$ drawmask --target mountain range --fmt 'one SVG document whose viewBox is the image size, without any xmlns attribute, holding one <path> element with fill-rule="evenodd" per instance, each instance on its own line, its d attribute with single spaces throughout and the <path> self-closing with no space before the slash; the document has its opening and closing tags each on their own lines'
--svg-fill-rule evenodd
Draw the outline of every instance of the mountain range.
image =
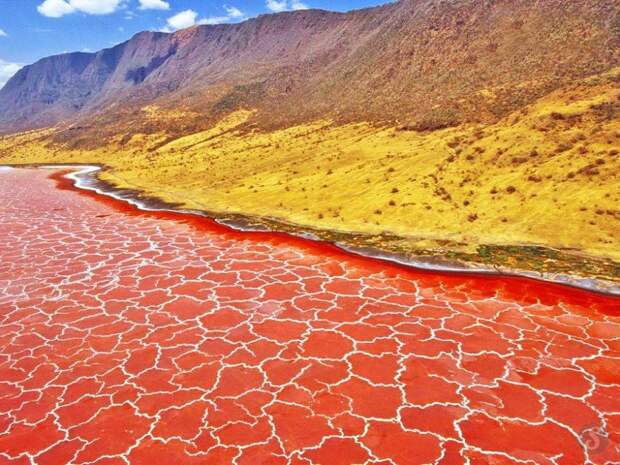
<svg viewBox="0 0 620 465">
<path fill-rule="evenodd" d="M 184 112 L 184 118 L 166 121 L 166 130 L 185 134 L 208 127 L 227 114 L 246 107 L 257 110 L 252 122 L 266 130 L 315 120 L 392 122 L 421 129 L 434 129 L 469 122 L 492 122 L 575 79 L 604 71 L 620 63 L 620 11 L 615 0 L 403 0 L 383 6 L 344 13 L 310 10 L 259 16 L 239 24 L 198 26 L 172 33 L 142 32 L 122 44 L 94 53 L 71 53 L 45 58 L 20 70 L 0 91 L 0 131 L 4 133 L 58 125 L 69 126 L 84 133 L 111 136 L 130 123 L 133 130 L 147 133 L 162 130 L 141 111 L 147 105 Z"/>
</svg>

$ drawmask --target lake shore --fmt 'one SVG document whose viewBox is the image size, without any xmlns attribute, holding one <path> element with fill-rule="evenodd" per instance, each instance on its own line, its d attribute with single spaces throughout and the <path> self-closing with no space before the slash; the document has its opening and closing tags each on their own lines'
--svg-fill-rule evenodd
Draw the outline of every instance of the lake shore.
<svg viewBox="0 0 620 465">
<path fill-rule="evenodd" d="M 106 181 L 100 179 L 99 174 L 107 169 L 100 165 L 78 164 L 34 164 L 25 166 L 44 168 L 74 170 L 64 175 L 78 189 L 83 189 L 129 203 L 142 210 L 172 212 L 211 218 L 219 223 L 240 231 L 282 232 L 294 236 L 315 241 L 324 241 L 346 251 L 363 256 L 424 270 L 433 271 L 494 275 L 517 276 L 555 283 L 620 297 L 620 277 L 615 276 L 605 279 L 584 276 L 574 272 L 539 272 L 482 262 L 463 253 L 459 258 L 440 253 L 432 253 L 428 250 L 419 250 L 417 254 L 406 248 L 390 246 L 399 242 L 398 236 L 392 236 L 392 243 L 383 235 L 376 236 L 317 229 L 288 223 L 277 219 L 248 216 L 240 214 L 230 215 L 202 210 L 187 209 L 181 204 L 172 204 L 134 189 L 117 187 Z M 534 247 L 539 255 L 552 252 L 562 258 L 562 251 L 524 245 L 520 246 L 510 246 L 513 257 Z M 568 262 L 574 258 L 569 255 L 564 260 Z"/>
</svg>

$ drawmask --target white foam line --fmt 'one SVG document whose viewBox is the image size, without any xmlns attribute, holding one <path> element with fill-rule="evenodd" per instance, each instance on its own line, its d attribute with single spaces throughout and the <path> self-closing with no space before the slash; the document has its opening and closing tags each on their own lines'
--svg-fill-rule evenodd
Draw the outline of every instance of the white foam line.
<svg viewBox="0 0 620 465">
<path fill-rule="evenodd" d="M 120 191 L 128 189 L 118 188 L 119 191 L 106 190 L 98 186 L 102 183 L 96 177 L 97 172 L 102 171 L 101 167 L 94 165 L 47 165 L 41 167 L 47 169 L 69 168 L 75 170 L 63 177 L 72 180 L 77 188 L 94 192 L 98 194 L 116 199 L 130 204 L 141 210 L 153 212 L 159 211 L 164 212 L 180 213 L 198 216 L 208 217 L 207 215 L 196 210 L 176 209 L 150 206 L 131 195 L 123 195 Z"/>
<path fill-rule="evenodd" d="M 130 204 L 143 211 L 156 212 L 163 212 L 178 213 L 211 219 L 217 223 L 238 231 L 247 232 L 270 232 L 270 230 L 265 228 L 250 228 L 234 225 L 229 222 L 215 218 L 202 211 L 178 208 L 178 209 L 150 206 L 131 195 L 123 195 L 121 191 L 125 190 L 130 191 L 131 189 L 118 188 L 118 191 L 112 190 L 106 190 L 100 187 L 101 183 L 96 177 L 96 173 L 103 170 L 100 166 L 94 165 L 46 165 L 41 167 L 47 169 L 70 168 L 76 170 L 64 176 L 74 182 L 75 187 L 97 193 L 99 195 L 107 196 Z"/>
<path fill-rule="evenodd" d="M 103 169 L 95 165 L 50 165 L 42 167 L 47 169 L 70 168 L 76 170 L 64 176 L 74 182 L 75 187 L 85 190 L 96 192 L 97 194 L 106 196 L 126 202 L 144 211 L 174 211 L 170 209 L 154 208 L 149 206 L 131 196 L 126 196 L 114 191 L 106 190 L 99 187 L 95 174 Z"/>
<path fill-rule="evenodd" d="M 552 283 L 569 285 L 592 291 L 604 292 L 613 295 L 620 295 L 620 287 L 613 286 L 607 287 L 598 285 L 596 281 L 585 278 L 578 278 L 563 274 L 556 274 L 552 276 L 544 273 L 521 271 L 513 271 L 505 269 L 493 268 L 460 267 L 438 264 L 416 260 L 407 260 L 388 253 L 382 253 L 378 250 L 366 253 L 362 250 L 335 241 L 335 246 L 346 252 L 367 258 L 372 258 L 424 270 L 440 272 L 451 272 L 458 273 L 523 277 Z M 101 171 L 101 167 L 93 165 L 83 166 L 67 165 L 68 168 L 74 168 L 78 170 L 65 176 L 74 181 L 77 187 L 89 190 L 127 202 L 142 210 L 149 211 L 160 211 L 189 214 L 213 219 L 217 222 L 238 231 L 246 232 L 255 231 L 265 231 L 258 229 L 244 228 L 211 217 L 198 211 L 181 209 L 176 210 L 172 209 L 149 207 L 135 198 L 117 193 L 103 190 L 97 187 L 95 173 Z M 310 233 L 290 234 L 305 239 L 315 241 L 326 242 Z M 56 169 L 59 165 L 49 167 Z"/>
</svg>

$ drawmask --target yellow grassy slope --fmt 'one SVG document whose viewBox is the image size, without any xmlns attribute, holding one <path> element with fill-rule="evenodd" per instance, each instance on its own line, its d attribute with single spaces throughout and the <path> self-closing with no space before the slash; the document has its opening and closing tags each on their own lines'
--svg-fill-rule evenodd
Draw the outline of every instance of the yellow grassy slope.
<svg viewBox="0 0 620 465">
<path fill-rule="evenodd" d="M 603 76 L 595 77 L 544 98 L 490 127 L 461 127 L 426 133 L 360 124 L 339 126 L 323 121 L 269 133 L 247 131 L 246 121 L 251 120 L 252 111 L 238 111 L 212 129 L 168 142 L 165 134 L 150 136 L 137 135 L 121 145 L 120 141 L 95 151 L 66 150 L 57 146 L 46 147 L 47 134 L 32 133 L 0 140 L 0 163 L 63 162 L 101 162 L 112 168 L 101 177 L 121 187 L 131 187 L 171 202 L 181 202 L 185 207 L 274 217 L 298 224 L 334 230 L 379 233 L 386 231 L 414 239 L 418 245 L 432 247 L 438 238 L 476 246 L 480 244 L 534 244 L 562 248 L 574 248 L 596 256 L 620 260 L 620 90 L 617 70 Z M 492 100 L 495 91 L 488 89 L 482 95 Z M 157 109 L 148 106 L 150 117 L 157 118 Z"/>
</svg>

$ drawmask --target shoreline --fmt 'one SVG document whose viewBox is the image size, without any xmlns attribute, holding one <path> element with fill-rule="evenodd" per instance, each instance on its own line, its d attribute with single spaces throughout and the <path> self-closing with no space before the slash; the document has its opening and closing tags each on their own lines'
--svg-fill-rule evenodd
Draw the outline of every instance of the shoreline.
<svg viewBox="0 0 620 465">
<path fill-rule="evenodd" d="M 152 197 L 144 196 L 141 191 L 130 189 L 119 188 L 99 179 L 96 174 L 106 169 L 104 165 L 75 163 L 69 164 L 41 164 L 0 165 L 0 169 L 28 169 L 71 170 L 71 172 L 62 174 L 63 178 L 71 182 L 71 187 L 79 191 L 86 191 L 131 205 L 140 211 L 151 212 L 171 213 L 209 219 L 222 226 L 238 232 L 248 232 L 279 233 L 294 238 L 333 246 L 341 251 L 355 256 L 401 266 L 419 271 L 474 275 L 492 277 L 510 277 L 526 279 L 577 289 L 614 298 L 620 298 L 620 284 L 595 278 L 584 278 L 558 273 L 546 273 L 531 271 L 508 269 L 504 267 L 496 267 L 468 266 L 464 263 L 446 258 L 442 259 L 434 257 L 412 259 L 403 255 L 371 247 L 362 247 L 335 240 L 327 239 L 296 225 L 288 224 L 268 218 L 257 218 L 241 215 L 229 215 L 222 217 L 208 211 L 181 208 L 180 204 L 168 203 Z M 330 231 L 319 230 L 325 235 L 336 234 Z"/>
</svg>

